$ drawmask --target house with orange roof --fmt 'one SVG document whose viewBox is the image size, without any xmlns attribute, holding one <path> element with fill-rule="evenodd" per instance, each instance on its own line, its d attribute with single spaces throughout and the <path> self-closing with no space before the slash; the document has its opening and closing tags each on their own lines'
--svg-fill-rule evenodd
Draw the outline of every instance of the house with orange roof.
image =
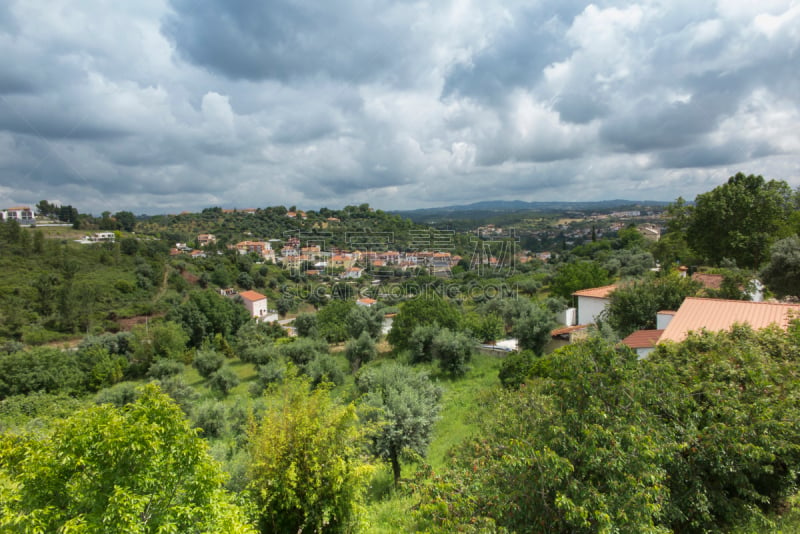
<svg viewBox="0 0 800 534">
<path fill-rule="evenodd" d="M 669 322 L 657 342 L 662 343 L 668 341 L 679 342 L 684 340 L 689 332 L 705 330 L 713 332 L 730 330 L 734 324 L 746 324 L 756 330 L 775 325 L 783 329 L 787 329 L 790 321 L 795 318 L 800 318 L 800 304 L 795 304 L 699 298 L 695 297 L 687 297 Z"/>
<path fill-rule="evenodd" d="M 617 284 L 613 284 L 596 288 L 591 288 L 577 291 L 572 294 L 576 299 L 577 305 L 577 320 L 579 325 L 592 324 L 596 323 L 599 316 L 605 309 L 609 302 L 609 297 L 618 286 Z"/>
<path fill-rule="evenodd" d="M 654 329 L 652 330 L 641 330 L 634 332 L 621 341 L 621 343 L 629 347 L 635 351 L 640 359 L 645 357 L 654 350 L 657 343 L 664 330 L 658 329 Z"/>
<path fill-rule="evenodd" d="M 635 350 L 640 358 L 645 357 L 659 344 L 666 342 L 681 342 L 692 332 L 708 331 L 712 332 L 729 331 L 735 324 L 746 324 L 757 331 L 774 325 L 785 330 L 792 319 L 800 318 L 800 304 L 794 304 L 687 297 L 676 312 L 659 311 L 657 315 L 657 330 L 641 330 L 633 333 L 624 339 L 622 343 Z"/>
<path fill-rule="evenodd" d="M 255 291 L 249 290 L 237 294 L 241 297 L 245 307 L 253 318 L 261 318 L 266 317 L 268 313 L 267 302 L 267 297 Z"/>
<path fill-rule="evenodd" d="M 216 237 L 212 234 L 199 234 L 197 237 L 197 242 L 199 247 L 204 247 L 216 242 Z"/>
<path fill-rule="evenodd" d="M 356 301 L 356 305 L 366 307 L 370 307 L 376 304 L 378 302 L 374 299 L 365 297 L 361 298 Z"/>
</svg>

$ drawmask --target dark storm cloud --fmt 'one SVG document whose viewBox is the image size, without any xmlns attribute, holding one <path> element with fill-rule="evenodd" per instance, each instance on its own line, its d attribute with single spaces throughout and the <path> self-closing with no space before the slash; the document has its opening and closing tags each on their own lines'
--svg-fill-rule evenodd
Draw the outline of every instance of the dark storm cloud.
<svg viewBox="0 0 800 534">
<path fill-rule="evenodd" d="M 313 2 L 309 0 L 145 0 L 111 3 L 101 0 L 11 0 L 0 3 L 0 168 L 0 206 L 56 198 L 89 211 L 128 209 L 135 211 L 201 209 L 210 205 L 248 207 L 282 204 L 311 208 L 367 202 L 382 208 L 408 208 L 494 198 L 525 199 L 690 198 L 740 170 L 800 182 L 800 7 L 788 0 L 700 3 L 690 0 L 656 3 L 502 0 L 446 0 Z"/>
<path fill-rule="evenodd" d="M 31 136 L 37 138 L 58 139 L 105 140 L 126 135 L 124 130 L 109 124 L 93 124 L 95 117 L 78 116 L 65 111 L 62 115 L 51 113 L 46 110 L 35 110 L 23 106 L 19 107 L 0 96 L 0 129 L 22 135 Z"/>
<path fill-rule="evenodd" d="M 706 144 L 682 148 L 677 150 L 665 150 L 657 153 L 657 159 L 659 166 L 670 169 L 683 168 L 706 168 L 724 166 L 729 166 L 774 155 L 778 155 L 782 152 L 764 141 L 747 143 L 739 140 L 735 140 L 721 145 L 712 145 Z"/>
<path fill-rule="evenodd" d="M 0 73 L 0 95 L 8 95 L 22 93 L 31 93 L 34 89 L 34 85 L 29 81 L 14 75 L 11 73 Z"/>
<path fill-rule="evenodd" d="M 608 113 L 609 107 L 607 103 L 600 100 L 597 95 L 574 93 L 564 93 L 557 96 L 554 108 L 558 112 L 563 121 L 578 124 L 585 124 L 602 117 Z"/>
<path fill-rule="evenodd" d="M 563 35 L 576 15 L 584 9 L 585 2 L 571 0 L 559 2 L 543 2 L 536 5 L 525 5 L 514 13 L 513 21 L 503 26 L 488 46 L 477 52 L 470 62 L 456 65 L 447 77 L 443 92 L 445 96 L 457 94 L 491 102 L 503 99 L 507 93 L 517 87 L 528 87 L 540 81 L 544 68 L 567 57 L 572 47 L 563 40 Z"/>
<path fill-rule="evenodd" d="M 414 8 L 413 4 L 386 0 L 366 3 L 351 0 L 340 2 L 320 2 L 312 0 L 275 0 L 267 2 L 216 0 L 171 0 L 174 12 L 164 21 L 163 32 L 174 41 L 179 53 L 192 62 L 230 78 L 254 80 L 272 79 L 289 80 L 323 74 L 335 79 L 345 79 L 353 82 L 402 77 L 404 69 L 413 68 L 408 61 L 413 50 L 407 17 Z"/>
</svg>

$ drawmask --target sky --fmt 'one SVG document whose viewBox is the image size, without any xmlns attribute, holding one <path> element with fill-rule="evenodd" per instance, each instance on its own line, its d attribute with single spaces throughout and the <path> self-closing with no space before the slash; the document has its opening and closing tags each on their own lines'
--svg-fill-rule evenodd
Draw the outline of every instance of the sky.
<svg viewBox="0 0 800 534">
<path fill-rule="evenodd" d="M 800 0 L 686 0 L 582 2 L 570 0 L 142 0 L 4 0 L 0 12 L 0 208 L 46 200 L 71 204 L 84 213 L 125 210 L 150 214 L 200 210 L 206 207 L 253 208 L 280 205 L 311 209 L 366 203 L 381 209 L 411 209 L 499 199 L 541 201 L 692 199 L 741 171 L 800 186 Z"/>
</svg>

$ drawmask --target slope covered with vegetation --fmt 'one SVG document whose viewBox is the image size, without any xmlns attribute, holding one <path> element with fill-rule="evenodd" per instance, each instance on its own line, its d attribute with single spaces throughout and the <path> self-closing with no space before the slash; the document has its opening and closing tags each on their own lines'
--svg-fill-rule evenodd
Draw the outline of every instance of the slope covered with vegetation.
<svg viewBox="0 0 800 534">
<path fill-rule="evenodd" d="M 468 263 L 455 266 L 448 277 L 399 272 L 351 281 L 328 275 L 316 278 L 219 247 L 205 258 L 167 255 L 173 239 L 191 240 L 196 232 L 218 232 L 230 241 L 288 231 L 321 231 L 338 222 L 349 228 L 414 230 L 414 225 L 363 206 L 309 214 L 303 223 L 279 208 L 229 214 L 217 210 L 140 223 L 112 243 L 81 245 L 13 224 L 0 225 L 3 279 L 0 291 L 0 528 L 5 531 L 399 532 L 761 532 L 797 528 L 796 494 L 800 461 L 800 327 L 695 334 L 680 344 L 666 344 L 641 361 L 617 340 L 634 329 L 651 327 L 655 311 L 674 307 L 688 295 L 747 298 L 747 281 L 759 272 L 775 294 L 798 296 L 800 288 L 782 273 L 798 267 L 796 195 L 781 184 L 738 175 L 691 206 L 679 201 L 669 207 L 668 231 L 659 242 L 649 242 L 632 226 L 586 238 L 544 262 L 533 259 L 500 270 Z M 550 332 L 575 290 L 621 281 L 627 282 L 614 294 L 602 323 L 586 340 L 552 351 Z M 278 324 L 253 322 L 241 303 L 216 291 L 230 287 L 264 292 L 283 317 L 295 317 L 296 338 Z M 743 210 L 756 203 L 760 225 L 711 227 L 708 211 Z M 677 261 L 724 275 L 720 289 L 702 288 L 668 268 Z M 507 355 L 477 350 L 477 346 L 514 335 L 522 350 Z M 698 233 L 705 227 L 717 236 L 713 250 Z M 379 301 L 371 307 L 357 306 L 356 298 L 369 294 Z M 455 237 L 454 247 L 468 247 L 475 234 Z M 393 316 L 393 328 L 384 335 L 385 314 Z"/>
</svg>

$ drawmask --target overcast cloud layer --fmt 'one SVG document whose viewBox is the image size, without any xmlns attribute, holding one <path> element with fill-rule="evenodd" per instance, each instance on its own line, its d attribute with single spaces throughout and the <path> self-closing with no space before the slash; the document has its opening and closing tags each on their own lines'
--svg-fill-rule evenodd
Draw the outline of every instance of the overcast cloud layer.
<svg viewBox="0 0 800 534">
<path fill-rule="evenodd" d="M 132 3 L 97 0 L 10 0 L 0 6 L 0 208 L 47 199 L 71 203 L 83 212 L 128 210 L 153 214 L 216 206 L 247 208 L 283 204 L 313 209 L 365 202 L 387 210 L 467 203 L 487 199 L 572 200 L 693 198 L 741 170 L 800 186 L 800 2 L 787 0 L 697 2 L 685 0 L 586 3 L 569 0 L 343 0 L 331 3 L 314 0 L 138 0 Z"/>
</svg>

